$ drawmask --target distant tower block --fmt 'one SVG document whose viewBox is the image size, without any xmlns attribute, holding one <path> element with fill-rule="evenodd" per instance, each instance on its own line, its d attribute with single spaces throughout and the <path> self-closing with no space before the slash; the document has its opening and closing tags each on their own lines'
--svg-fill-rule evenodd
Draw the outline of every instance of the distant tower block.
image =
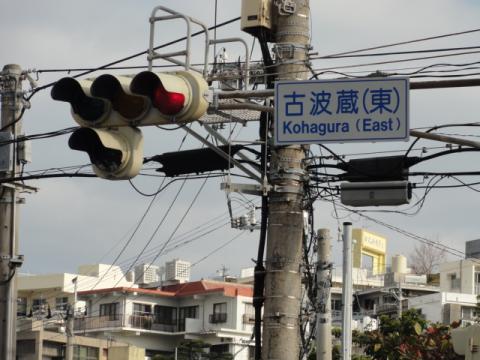
<svg viewBox="0 0 480 360">
<path fill-rule="evenodd" d="M 466 258 L 473 258 L 480 259 L 480 239 L 476 239 L 476 240 L 467 241 L 465 247 Z"/>
<path fill-rule="evenodd" d="M 188 282 L 190 279 L 190 274 L 191 262 L 183 261 L 179 259 L 175 259 L 171 261 L 165 263 L 165 281 L 177 281 L 181 283 Z"/>
</svg>

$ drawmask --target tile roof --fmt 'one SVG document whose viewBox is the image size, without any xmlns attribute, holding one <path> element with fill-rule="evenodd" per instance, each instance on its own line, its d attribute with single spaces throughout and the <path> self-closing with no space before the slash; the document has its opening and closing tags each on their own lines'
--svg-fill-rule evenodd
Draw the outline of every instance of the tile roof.
<svg viewBox="0 0 480 360">
<path fill-rule="evenodd" d="M 130 293 L 134 293 L 157 296 L 164 297 L 178 297 L 198 295 L 220 292 L 225 296 L 230 297 L 242 296 L 249 297 L 253 297 L 253 287 L 250 285 L 239 284 L 207 280 L 202 280 L 186 283 L 166 286 L 161 289 L 130 288 L 126 287 L 109 288 L 83 291 L 78 292 L 79 296 L 84 296 L 98 294 L 104 294 L 117 292 Z"/>
</svg>

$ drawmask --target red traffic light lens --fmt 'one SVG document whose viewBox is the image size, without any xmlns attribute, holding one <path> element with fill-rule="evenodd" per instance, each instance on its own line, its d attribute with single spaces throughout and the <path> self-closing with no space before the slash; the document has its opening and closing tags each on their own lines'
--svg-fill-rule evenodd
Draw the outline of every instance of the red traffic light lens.
<svg viewBox="0 0 480 360">
<path fill-rule="evenodd" d="M 174 115 L 180 112 L 183 108 L 185 100 L 185 97 L 183 93 L 170 92 L 165 89 L 161 83 L 154 91 L 153 96 L 153 105 L 162 113 L 168 115 Z"/>
</svg>

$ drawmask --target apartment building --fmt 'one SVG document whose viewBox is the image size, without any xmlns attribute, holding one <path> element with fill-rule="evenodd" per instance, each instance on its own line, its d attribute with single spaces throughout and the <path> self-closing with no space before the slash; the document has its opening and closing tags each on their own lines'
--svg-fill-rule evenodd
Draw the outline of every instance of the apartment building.
<svg viewBox="0 0 480 360">
<path fill-rule="evenodd" d="M 158 354 L 173 354 L 181 341 L 188 339 L 199 339 L 211 345 L 210 350 L 218 353 L 227 352 L 235 355 L 235 360 L 249 360 L 253 358 L 254 350 L 252 338 L 254 314 L 252 302 L 253 290 L 251 285 L 205 280 L 165 286 L 159 289 L 152 289 L 121 287 L 82 291 L 77 296 L 86 302 L 86 315 L 75 319 L 75 333 L 102 338 L 106 337 L 146 349 L 146 357 Z"/>
<path fill-rule="evenodd" d="M 383 315 L 392 316 L 397 316 L 400 308 L 404 311 L 409 308 L 408 299 L 440 292 L 439 285 L 428 280 L 427 275 L 419 275 L 411 274 L 407 264 L 407 258 L 402 255 L 394 255 L 392 259 L 390 268 L 385 267 L 386 272 L 372 272 L 370 268 L 352 268 L 353 296 L 352 303 L 353 309 L 352 318 L 354 328 L 361 331 L 375 329 L 378 325 L 378 318 Z M 337 327 L 342 327 L 342 268 L 333 268 L 332 273 L 331 303 L 332 315 L 332 326 Z"/>
<path fill-rule="evenodd" d="M 409 300 L 409 307 L 420 309 L 428 320 L 448 324 L 459 321 L 464 327 L 473 324 L 480 316 L 477 312 L 477 303 L 479 302 L 480 288 L 480 259 L 472 258 L 468 258 L 455 261 L 446 262 L 439 265 L 440 273 L 440 293 L 433 295 Z M 472 242 L 467 242 L 467 254 L 470 247 L 474 249 Z"/>
<path fill-rule="evenodd" d="M 96 264 L 94 265 L 83 265 L 79 267 L 77 274 L 67 273 L 37 275 L 23 274 L 19 274 L 18 281 L 17 316 L 22 317 L 28 316 L 42 318 L 46 316 L 53 317 L 62 317 L 65 313 L 68 304 L 73 302 L 75 286 L 78 291 L 99 288 L 118 286 L 133 286 L 134 283 L 125 279 L 123 272 L 120 267 L 103 264 Z M 77 307 L 84 307 L 81 303 Z"/>
<path fill-rule="evenodd" d="M 42 320 L 26 319 L 27 318 L 18 320 L 17 327 L 22 330 L 17 333 L 17 360 L 47 360 L 64 359 L 66 354 L 67 335 L 65 332 L 51 331 L 45 329 L 45 324 Z M 74 359 L 91 360 L 105 360 L 112 359 L 135 360 L 145 360 L 145 350 L 134 346 L 108 340 L 79 336 L 73 337 L 73 349 Z"/>
</svg>

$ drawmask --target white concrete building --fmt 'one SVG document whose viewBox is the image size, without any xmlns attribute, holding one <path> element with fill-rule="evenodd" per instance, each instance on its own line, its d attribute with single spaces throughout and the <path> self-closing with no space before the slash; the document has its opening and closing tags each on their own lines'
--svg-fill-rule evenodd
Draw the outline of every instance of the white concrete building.
<svg viewBox="0 0 480 360">
<path fill-rule="evenodd" d="M 477 312 L 476 308 L 478 300 L 477 297 L 480 293 L 480 259 L 462 259 L 462 260 L 447 262 L 439 265 L 440 275 L 440 288 L 441 292 L 437 294 L 428 295 L 409 300 L 409 307 L 420 309 L 425 316 L 427 320 L 449 324 L 455 321 L 460 321 L 463 326 L 469 325 L 480 316 Z"/>
<path fill-rule="evenodd" d="M 467 294 L 473 294 L 480 295 L 480 259 L 462 259 L 462 260 L 447 262 L 439 265 L 440 275 L 440 285 L 441 291 L 448 292 L 455 292 Z"/>
<path fill-rule="evenodd" d="M 73 297 L 75 285 L 73 280 L 76 279 L 77 291 L 81 291 L 102 288 L 107 288 L 117 286 L 124 286 L 129 287 L 135 284 L 126 280 L 120 267 L 103 264 L 96 264 L 94 265 L 83 265 L 79 267 L 78 274 L 73 274 L 67 273 L 38 275 L 20 274 L 18 277 L 18 305 L 17 312 L 18 316 L 26 316 L 31 314 L 35 316 L 47 315 L 49 308 L 52 315 L 59 313 L 63 313 L 66 309 L 67 304 L 73 302 Z M 75 307 L 82 307 L 81 303 Z"/>
<path fill-rule="evenodd" d="M 87 302 L 87 316 L 76 319 L 75 333 L 104 338 L 105 337 L 147 349 L 145 355 L 150 356 L 158 354 L 172 354 L 181 341 L 187 339 L 199 339 L 211 345 L 210 351 L 236 353 L 235 360 L 251 360 L 254 353 L 254 343 L 251 339 L 253 328 L 254 312 L 252 303 L 253 291 L 252 286 L 232 283 L 202 280 L 188 283 L 166 286 L 159 290 L 122 287 L 84 291 L 79 293 L 79 297 Z"/>
<path fill-rule="evenodd" d="M 477 296 L 472 294 L 442 292 L 440 293 L 432 294 L 408 299 L 408 307 L 410 308 L 419 309 L 426 319 L 432 322 L 437 322 L 447 324 L 460 321 L 462 326 L 471 325 L 479 314 L 476 313 Z"/>
</svg>

